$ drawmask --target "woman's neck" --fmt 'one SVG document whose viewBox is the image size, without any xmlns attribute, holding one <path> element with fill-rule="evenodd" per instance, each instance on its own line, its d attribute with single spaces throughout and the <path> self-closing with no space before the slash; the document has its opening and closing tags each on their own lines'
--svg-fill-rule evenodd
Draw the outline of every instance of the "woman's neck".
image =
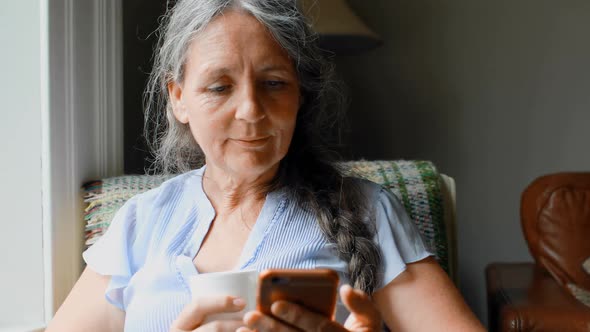
<svg viewBox="0 0 590 332">
<path fill-rule="evenodd" d="M 239 174 L 227 171 L 212 165 L 207 165 L 203 177 L 203 189 L 208 197 L 217 213 L 230 213 L 239 207 L 246 208 L 260 206 L 260 202 L 264 202 L 270 186 L 278 170 L 278 165 L 263 173 L 257 175 L 247 174 Z"/>
</svg>

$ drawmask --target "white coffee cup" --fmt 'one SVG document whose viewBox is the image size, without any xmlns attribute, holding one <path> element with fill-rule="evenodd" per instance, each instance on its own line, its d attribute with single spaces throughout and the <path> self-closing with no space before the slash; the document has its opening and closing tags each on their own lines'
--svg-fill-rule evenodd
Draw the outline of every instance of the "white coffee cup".
<svg viewBox="0 0 590 332">
<path fill-rule="evenodd" d="M 246 302 L 246 306 L 241 312 L 213 314 L 208 316 L 204 323 L 216 320 L 241 320 L 245 312 L 256 309 L 256 298 L 258 271 L 254 270 L 247 270 L 243 271 L 234 271 L 207 273 L 193 276 L 190 279 L 190 287 L 193 301 L 201 298 L 224 295 L 227 295 L 241 298 Z"/>
</svg>

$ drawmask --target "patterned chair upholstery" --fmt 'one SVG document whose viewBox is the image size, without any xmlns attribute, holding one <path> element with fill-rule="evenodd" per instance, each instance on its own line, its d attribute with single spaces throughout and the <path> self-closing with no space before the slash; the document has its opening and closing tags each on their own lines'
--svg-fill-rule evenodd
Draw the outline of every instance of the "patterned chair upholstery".
<svg viewBox="0 0 590 332">
<path fill-rule="evenodd" d="M 452 178 L 439 174 L 433 163 L 426 161 L 350 161 L 342 164 L 349 175 L 364 178 L 382 185 L 390 190 L 399 197 L 411 218 L 415 222 L 428 246 L 435 254 L 438 261 L 445 271 L 455 280 L 456 274 L 455 216 L 455 205 L 454 182 Z M 85 212 L 86 246 L 92 245 L 104 234 L 117 210 L 130 198 L 135 195 L 158 186 L 172 176 L 152 175 L 127 175 L 88 182 L 84 186 L 86 207 Z"/>
</svg>

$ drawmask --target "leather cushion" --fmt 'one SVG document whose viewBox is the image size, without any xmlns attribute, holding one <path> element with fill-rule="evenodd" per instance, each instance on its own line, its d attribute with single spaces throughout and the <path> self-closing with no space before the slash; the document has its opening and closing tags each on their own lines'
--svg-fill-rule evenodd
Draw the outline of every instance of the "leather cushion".
<svg viewBox="0 0 590 332">
<path fill-rule="evenodd" d="M 561 286 L 571 291 L 570 285 L 574 285 L 579 289 L 590 290 L 590 275 L 584 270 L 583 265 L 590 255 L 590 173 L 562 173 L 543 177 L 536 180 L 524 191 L 521 203 L 522 225 L 531 253 L 538 265 L 546 269 L 557 281 Z"/>
</svg>

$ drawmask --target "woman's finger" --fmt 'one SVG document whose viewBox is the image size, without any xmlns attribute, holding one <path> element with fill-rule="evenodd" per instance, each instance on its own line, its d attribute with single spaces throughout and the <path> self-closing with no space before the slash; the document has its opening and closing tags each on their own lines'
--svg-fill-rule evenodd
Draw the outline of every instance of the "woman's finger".
<svg viewBox="0 0 590 332">
<path fill-rule="evenodd" d="M 380 315 L 377 309 L 369 296 L 361 290 L 355 289 L 348 285 L 343 285 L 340 289 L 340 296 L 343 303 L 348 310 L 356 315 L 358 319 L 366 319 L 372 321 L 376 320 L 380 320 Z"/>
<path fill-rule="evenodd" d="M 239 298 L 228 296 L 220 296 L 218 297 L 207 297 L 196 300 L 187 305 L 172 324 L 171 329 L 172 330 L 188 331 L 196 328 L 204 321 L 207 316 L 215 313 L 230 312 L 237 312 L 241 310 L 245 307 L 245 301 Z"/>
<path fill-rule="evenodd" d="M 243 327 L 243 326 L 239 328 L 235 331 L 238 332 L 255 332 L 255 330 L 250 329 L 246 327 Z"/>
<path fill-rule="evenodd" d="M 277 301 L 271 305 L 271 312 L 278 318 L 285 322 L 305 331 L 345 331 L 344 328 L 337 323 L 328 318 L 316 313 L 312 312 L 305 308 L 296 304 L 284 301 Z"/>
<path fill-rule="evenodd" d="M 349 330 L 380 330 L 382 322 L 380 314 L 376 307 L 369 296 L 361 290 L 354 289 L 348 285 L 345 285 L 340 288 L 340 296 L 344 305 L 351 312 L 343 326 Z"/>
<path fill-rule="evenodd" d="M 234 320 L 217 320 L 203 325 L 197 328 L 194 332 L 234 332 L 244 327 L 244 323 L 242 321 Z"/>
<path fill-rule="evenodd" d="M 278 332 L 295 332 L 300 331 L 272 317 L 267 316 L 257 311 L 253 311 L 246 313 L 243 320 L 249 329 L 258 331 L 259 332 L 269 331 Z"/>
</svg>

